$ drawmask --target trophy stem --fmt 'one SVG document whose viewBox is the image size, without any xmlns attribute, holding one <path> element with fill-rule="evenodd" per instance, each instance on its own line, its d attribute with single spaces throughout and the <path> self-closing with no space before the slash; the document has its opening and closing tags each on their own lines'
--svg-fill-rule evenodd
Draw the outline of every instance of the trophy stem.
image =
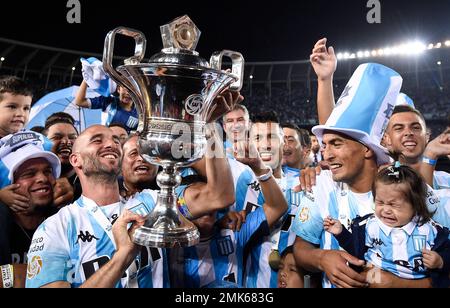
<svg viewBox="0 0 450 308">
<path fill-rule="evenodd" d="M 155 208 L 150 214 L 144 226 L 136 230 L 133 239 L 135 243 L 142 246 L 158 248 L 189 247 L 197 245 L 199 241 L 199 233 L 195 225 L 184 217 L 179 211 L 177 205 L 177 197 L 174 189 L 181 184 L 181 177 L 176 168 L 172 165 L 165 165 L 162 172 L 157 175 L 157 182 L 161 190 L 158 194 L 157 202 Z"/>
</svg>

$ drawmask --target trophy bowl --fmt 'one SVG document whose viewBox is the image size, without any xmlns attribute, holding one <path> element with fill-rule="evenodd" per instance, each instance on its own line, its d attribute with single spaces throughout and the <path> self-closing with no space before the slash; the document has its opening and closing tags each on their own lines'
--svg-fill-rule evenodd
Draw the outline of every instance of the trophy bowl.
<svg viewBox="0 0 450 308">
<path fill-rule="evenodd" d="M 184 247 L 195 246 L 199 241 L 199 233 L 195 225 L 182 215 L 178 208 L 175 190 L 181 183 L 181 178 L 177 169 L 191 165 L 203 157 L 206 149 L 206 124 L 216 107 L 214 100 L 223 91 L 227 89 L 238 91 L 242 88 L 244 60 L 240 53 L 226 50 L 214 53 L 209 63 L 200 57 L 195 50 L 201 33 L 193 22 L 185 15 L 161 27 L 164 49 L 159 53 L 151 57 L 148 63 L 143 63 L 147 41 L 142 32 L 128 28 L 120 27 L 108 33 L 105 43 L 103 62 L 105 72 L 117 83 L 127 88 L 135 103 L 139 114 L 139 142 L 141 155 L 149 163 L 162 166 L 163 170 L 157 177 L 157 182 L 160 188 L 155 208 L 149 215 L 144 226 L 138 229 L 133 236 L 133 242 L 143 246 L 161 248 Z M 123 65 L 115 69 L 112 64 L 115 38 L 117 34 L 134 38 L 136 44 L 134 56 L 125 60 Z M 222 57 L 231 58 L 232 68 L 230 73 L 222 70 Z"/>
</svg>

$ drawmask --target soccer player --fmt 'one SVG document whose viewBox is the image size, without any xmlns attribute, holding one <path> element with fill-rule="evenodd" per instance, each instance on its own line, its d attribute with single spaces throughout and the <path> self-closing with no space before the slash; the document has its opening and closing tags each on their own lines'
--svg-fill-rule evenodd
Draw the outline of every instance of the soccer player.
<svg viewBox="0 0 450 308">
<path fill-rule="evenodd" d="M 300 171 L 309 165 L 309 156 L 311 148 L 311 144 L 309 134 L 305 135 L 303 131 L 297 126 L 292 124 L 283 124 L 282 127 L 284 135 L 283 162 L 283 172 L 286 177 L 300 177 Z"/>
<path fill-rule="evenodd" d="M 285 177 L 281 168 L 284 142 L 283 132 L 276 114 L 272 112 L 258 114 L 253 118 L 250 136 L 251 140 L 255 142 L 257 150 L 263 161 L 272 171 L 276 180 L 284 195 L 286 201 L 289 207 L 288 213 L 270 229 L 270 234 L 252 242 L 251 244 L 249 261 L 246 265 L 246 287 L 251 288 L 277 288 L 277 275 L 280 259 L 280 255 L 286 248 L 294 243 L 295 238 L 295 234 L 291 232 L 291 224 L 300 207 L 303 192 L 296 193 L 293 189 L 298 184 L 298 178 L 289 177 Z M 258 209 L 254 207 L 252 210 Z"/>
<path fill-rule="evenodd" d="M 31 238 L 38 227 L 53 211 L 53 189 L 61 171 L 61 167 L 58 157 L 52 153 L 43 149 L 40 145 L 36 144 L 36 139 L 20 139 L 19 143 L 12 141 L 0 148 L 2 155 L 1 172 L 12 179 L 13 183 L 19 185 L 17 192 L 29 199 L 27 209 L 23 211 L 14 213 L 10 216 L 0 213 L 0 224 L 1 228 L 0 239 L 0 265 L 2 266 L 0 288 L 25 288 L 27 255 L 31 242 Z M 12 140 L 17 135 L 10 135 Z M 5 152 L 5 147 L 10 148 Z"/>
</svg>

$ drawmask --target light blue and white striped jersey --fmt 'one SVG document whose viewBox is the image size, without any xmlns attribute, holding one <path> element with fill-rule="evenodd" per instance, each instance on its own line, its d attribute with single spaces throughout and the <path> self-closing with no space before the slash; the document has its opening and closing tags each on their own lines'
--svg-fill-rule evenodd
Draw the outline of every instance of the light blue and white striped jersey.
<svg viewBox="0 0 450 308">
<path fill-rule="evenodd" d="M 292 190 L 300 183 L 298 177 L 284 177 L 277 181 L 281 189 L 284 194 L 289 207 L 288 211 L 285 216 L 281 219 L 279 223 L 272 227 L 271 234 L 255 241 L 251 243 L 250 252 L 250 256 L 246 265 L 246 288 L 277 288 L 277 271 L 272 270 L 269 264 L 269 257 L 273 250 L 277 250 L 281 254 L 288 247 L 294 244 L 295 238 L 295 234 L 291 230 L 292 223 L 298 211 L 303 207 L 302 203 L 304 204 L 308 202 L 308 198 L 304 198 L 304 192 L 296 193 Z"/>
<path fill-rule="evenodd" d="M 289 167 L 285 165 L 285 166 L 282 167 L 283 172 L 286 178 L 287 177 L 299 177 L 301 172 L 299 169 Z"/>
<path fill-rule="evenodd" d="M 414 220 L 401 228 L 392 228 L 384 224 L 376 217 L 372 217 L 367 221 L 366 229 L 365 244 L 369 248 L 365 256 L 365 260 L 377 267 L 389 272 L 403 279 L 422 279 L 429 276 L 423 262 L 422 250 L 425 249 L 431 250 L 438 233 L 434 222 L 430 221 L 420 227 Z"/>
<path fill-rule="evenodd" d="M 234 182 L 235 190 L 235 203 L 228 208 L 220 212 L 219 218 L 221 217 L 229 211 L 234 211 L 239 212 L 248 208 L 251 209 L 259 205 L 263 205 L 265 201 L 258 181 L 254 173 L 247 165 L 243 164 L 232 158 L 228 158 L 228 161 Z M 191 168 L 184 168 L 181 172 L 182 177 L 192 176 L 197 174 L 195 170 Z M 186 187 L 182 185 L 176 189 L 176 193 L 181 198 L 184 194 Z"/>
<path fill-rule="evenodd" d="M 171 283 L 172 287 L 179 288 L 201 288 L 210 285 L 215 282 L 225 281 L 234 283 L 241 287 L 243 286 L 244 258 L 244 251 L 247 244 L 253 236 L 258 236 L 256 232 L 268 232 L 266 217 L 263 209 L 260 208 L 254 212 L 249 214 L 240 231 L 234 232 L 226 229 L 220 230 L 216 229 L 215 234 L 212 239 L 205 241 L 201 241 L 196 247 L 169 249 Z"/>
<path fill-rule="evenodd" d="M 433 184 L 433 188 L 436 190 L 446 189 L 450 189 L 450 174 L 446 172 L 440 171 L 435 171 L 434 173 Z"/>
<path fill-rule="evenodd" d="M 38 288 L 57 281 L 68 281 L 72 287 L 79 287 L 112 258 L 115 252 L 115 246 L 108 234 L 88 209 L 87 203 L 96 203 L 84 197 L 82 197 L 74 203 L 62 209 L 55 215 L 46 220 L 35 233 L 29 252 L 29 258 L 26 287 L 31 288 Z M 129 268 L 124 276 L 117 284 L 117 288 L 135 287 L 148 288 L 160 288 L 169 286 L 166 258 L 164 250 L 143 248 L 133 264 Z M 105 217 L 112 223 L 118 218 L 124 208 L 129 207 L 122 202 L 96 209 L 102 211 Z M 153 209 L 156 192 L 148 192 L 145 196 L 146 206 Z"/>
</svg>

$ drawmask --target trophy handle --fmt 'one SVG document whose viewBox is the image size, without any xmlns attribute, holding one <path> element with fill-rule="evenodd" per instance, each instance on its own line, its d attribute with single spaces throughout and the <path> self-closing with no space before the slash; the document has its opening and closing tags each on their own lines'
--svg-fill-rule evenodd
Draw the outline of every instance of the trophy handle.
<svg viewBox="0 0 450 308">
<path fill-rule="evenodd" d="M 107 34 L 105 41 L 105 45 L 103 57 L 103 67 L 106 73 L 117 83 L 124 86 L 132 93 L 137 97 L 137 94 L 131 82 L 130 82 L 118 72 L 114 69 L 113 64 L 114 53 L 115 39 L 116 35 L 119 34 L 130 37 L 134 38 L 136 44 L 135 47 L 135 52 L 134 56 L 124 60 L 125 65 L 135 65 L 139 64 L 144 58 L 146 50 L 146 46 L 147 42 L 145 35 L 141 32 L 130 28 L 122 27 L 118 27 Z"/>
<path fill-rule="evenodd" d="M 233 51 L 228 50 L 224 50 L 220 52 L 215 52 L 212 56 L 210 60 L 210 65 L 212 69 L 222 70 L 222 60 L 224 56 L 229 57 L 232 61 L 232 74 L 237 76 L 238 80 L 229 87 L 233 91 L 239 91 L 242 89 L 244 77 L 244 69 L 245 61 L 241 53 Z"/>
</svg>

